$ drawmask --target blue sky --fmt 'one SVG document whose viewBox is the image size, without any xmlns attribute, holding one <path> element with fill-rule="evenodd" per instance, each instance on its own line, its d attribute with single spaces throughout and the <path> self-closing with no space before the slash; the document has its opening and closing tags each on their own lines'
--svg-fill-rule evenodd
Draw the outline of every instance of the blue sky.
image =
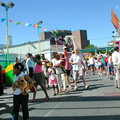
<svg viewBox="0 0 120 120">
<path fill-rule="evenodd" d="M 70 30 L 74 31 L 81 30 L 87 30 L 87 37 L 89 41 L 90 39 L 90 44 L 94 44 L 96 46 L 100 47 L 107 46 L 107 42 L 111 40 L 113 40 L 112 35 L 112 31 L 115 31 L 115 29 L 111 22 L 111 10 L 112 8 L 120 19 L 120 1 L 118 0 L 10 0 L 1 0 L 2 3 L 3 1 L 6 5 L 10 2 L 16 3 L 15 4 L 15 5 L 12 9 L 10 8 L 8 12 L 9 12 L 9 20 L 26 23 L 32 24 L 36 24 L 39 20 L 43 21 L 42 27 L 48 30 Z M 37 41 L 38 39 L 38 33 L 37 28 L 30 27 L 17 25 L 12 22 L 9 22 L 9 33 L 12 37 L 13 43 L 13 45 L 21 44 L 24 42 L 33 41 Z M 6 32 L 5 22 L 0 22 L 0 43 L 4 45 L 6 40 L 5 35 L 6 35 L 5 30 Z M 0 6 L 0 19 L 5 18 L 5 11 L 4 7 Z M 43 32 L 42 28 L 41 30 L 40 28 L 40 32 Z"/>
</svg>

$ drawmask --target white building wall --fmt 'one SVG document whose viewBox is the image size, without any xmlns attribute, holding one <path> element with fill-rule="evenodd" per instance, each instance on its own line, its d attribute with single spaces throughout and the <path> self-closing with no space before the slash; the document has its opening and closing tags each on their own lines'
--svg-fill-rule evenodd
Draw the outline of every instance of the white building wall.
<svg viewBox="0 0 120 120">
<path fill-rule="evenodd" d="M 40 43 L 40 50 L 39 49 L 39 45 L 38 41 L 25 43 L 23 44 L 17 45 L 10 47 L 9 48 L 9 54 L 12 54 L 25 55 L 28 53 L 32 53 L 33 55 L 37 54 L 41 54 L 40 53 L 39 51 L 41 50 L 42 51 L 41 53 L 45 55 L 45 58 L 49 58 L 47 59 L 50 60 L 52 59 L 52 53 L 55 52 L 62 53 L 63 51 L 63 45 L 57 45 L 59 46 L 54 45 L 50 45 L 50 40 L 41 40 Z M 6 49 L 4 49 L 4 53 L 6 53 Z M 57 49 L 55 48 L 58 47 Z"/>
<path fill-rule="evenodd" d="M 37 41 L 35 42 L 30 42 L 18 45 L 17 45 L 10 47 L 9 48 L 9 54 L 25 54 L 30 53 L 35 54 L 40 53 L 39 50 L 40 52 L 39 47 L 39 45 Z M 45 49 L 50 49 L 50 41 L 49 40 L 45 40 L 44 42 L 44 40 L 40 42 L 40 48 L 43 52 Z M 4 53 L 6 50 L 7 49 L 4 49 Z"/>
</svg>

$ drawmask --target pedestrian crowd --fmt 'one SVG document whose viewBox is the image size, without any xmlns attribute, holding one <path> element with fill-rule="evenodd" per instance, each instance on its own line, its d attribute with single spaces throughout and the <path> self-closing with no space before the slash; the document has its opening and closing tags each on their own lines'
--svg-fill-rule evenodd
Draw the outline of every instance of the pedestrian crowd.
<svg viewBox="0 0 120 120">
<path fill-rule="evenodd" d="M 40 54 L 33 55 L 30 53 L 26 54 L 26 58 L 20 62 L 19 62 L 18 58 L 15 58 L 14 61 L 13 73 L 14 75 L 14 82 L 21 76 L 25 76 L 25 79 L 29 82 L 35 81 L 37 82 L 33 85 L 37 88 L 39 84 L 45 95 L 45 99 L 43 100 L 49 100 L 50 96 L 48 95 L 47 88 L 52 87 L 53 89 L 53 96 L 60 95 L 64 94 L 62 92 L 69 93 L 69 90 L 74 90 L 74 91 L 78 90 L 79 87 L 78 82 L 79 79 L 82 79 L 83 83 L 85 89 L 89 89 L 89 84 L 88 86 L 85 77 L 88 73 L 88 69 L 92 75 L 98 74 L 98 76 L 107 75 L 105 76 L 109 79 L 114 79 L 115 81 L 115 86 L 116 88 L 120 88 L 120 79 L 119 81 L 120 75 L 120 57 L 119 48 L 117 45 L 114 49 L 114 53 L 107 53 L 103 55 L 94 55 L 91 53 L 89 57 L 85 58 L 82 54 L 78 52 L 78 49 L 74 49 L 74 51 L 70 52 L 72 53 L 68 52 L 68 49 L 65 45 L 63 48 L 63 53 L 61 53 L 55 52 L 51 61 L 46 58 L 44 54 L 40 55 Z M 29 118 L 28 105 L 28 94 L 26 95 L 22 95 L 20 90 L 18 87 L 18 89 L 12 93 L 14 94 L 13 101 L 13 120 L 18 120 L 18 117 L 20 105 L 22 106 L 23 115 L 23 119 L 26 120 Z M 29 102 L 36 102 L 36 100 L 37 90 L 33 92 L 33 99 Z M 74 86 L 72 86 L 70 80 L 70 76 L 73 77 Z"/>
</svg>

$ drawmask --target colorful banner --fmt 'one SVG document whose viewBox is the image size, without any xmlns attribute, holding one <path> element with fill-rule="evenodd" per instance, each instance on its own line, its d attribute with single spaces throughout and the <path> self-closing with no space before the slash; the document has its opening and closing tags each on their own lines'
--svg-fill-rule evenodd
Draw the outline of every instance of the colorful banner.
<svg viewBox="0 0 120 120">
<path fill-rule="evenodd" d="M 7 20 L 10 22 L 13 22 L 14 24 L 23 26 L 28 27 L 32 27 L 35 28 L 33 27 L 41 28 L 43 31 L 48 32 L 52 32 L 50 33 L 55 34 L 55 31 L 53 30 L 48 30 L 37 24 L 25 23 L 15 21 L 11 20 Z M 1 22 L 3 22 L 7 19 L 3 18 L 2 17 Z"/>
</svg>

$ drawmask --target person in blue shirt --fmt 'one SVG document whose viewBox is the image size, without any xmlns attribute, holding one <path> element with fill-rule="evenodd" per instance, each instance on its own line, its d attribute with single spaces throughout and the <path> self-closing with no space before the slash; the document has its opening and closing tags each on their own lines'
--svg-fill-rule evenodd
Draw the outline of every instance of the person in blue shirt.
<svg viewBox="0 0 120 120">
<path fill-rule="evenodd" d="M 27 74 L 28 74 L 31 79 L 33 76 L 33 68 L 34 64 L 33 57 L 31 53 L 28 53 L 28 57 L 26 61 Z"/>
</svg>

